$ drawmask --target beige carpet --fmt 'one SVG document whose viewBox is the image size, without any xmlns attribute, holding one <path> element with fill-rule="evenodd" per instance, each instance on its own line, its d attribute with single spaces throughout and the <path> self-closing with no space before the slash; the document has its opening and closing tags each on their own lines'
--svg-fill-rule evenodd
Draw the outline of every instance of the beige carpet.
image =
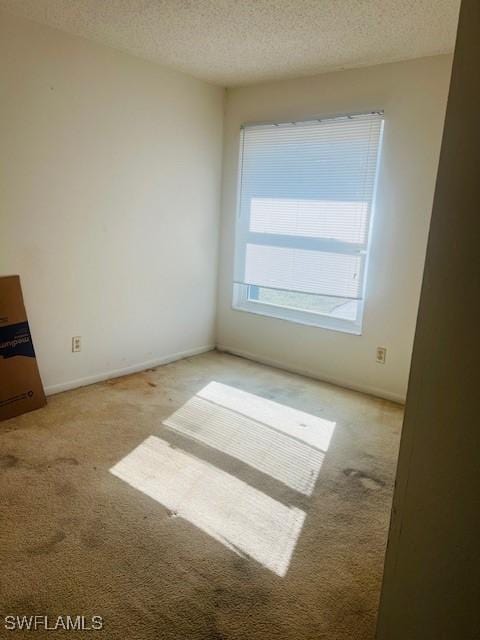
<svg viewBox="0 0 480 640">
<path fill-rule="evenodd" d="M 0 637 L 59 637 L 59 631 L 4 632 L 4 615 L 43 615 L 51 627 L 59 616 L 103 616 L 103 630 L 92 635 L 108 639 L 235 640 L 362 640 L 373 639 L 402 413 L 400 406 L 213 351 L 153 370 L 51 397 L 47 408 L 0 424 L 0 506 L 1 510 Z"/>
</svg>

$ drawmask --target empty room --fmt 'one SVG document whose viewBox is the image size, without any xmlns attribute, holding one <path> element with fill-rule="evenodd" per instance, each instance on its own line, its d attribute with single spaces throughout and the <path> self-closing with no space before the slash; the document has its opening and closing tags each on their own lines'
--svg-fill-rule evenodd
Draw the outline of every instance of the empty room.
<svg viewBox="0 0 480 640">
<path fill-rule="evenodd" d="M 478 590 L 472 579 L 478 565 L 478 431 L 475 427 L 478 348 L 474 308 L 479 293 L 478 204 L 480 8 L 474 0 L 295 0 L 0 0 L 0 637 L 92 636 L 115 640 L 472 640 L 479 637 Z"/>
</svg>

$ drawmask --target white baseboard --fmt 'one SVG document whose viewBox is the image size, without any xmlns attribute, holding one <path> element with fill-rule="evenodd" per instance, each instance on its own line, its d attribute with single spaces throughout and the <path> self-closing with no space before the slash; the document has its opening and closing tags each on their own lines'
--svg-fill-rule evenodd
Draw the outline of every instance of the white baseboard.
<svg viewBox="0 0 480 640">
<path fill-rule="evenodd" d="M 405 404 L 405 397 L 382 389 L 353 383 L 316 372 L 300 367 L 290 366 L 271 358 L 230 347 L 226 345 L 206 345 L 196 348 L 171 354 L 123 368 L 109 371 L 45 387 L 45 392 L 48 396 L 114 378 L 139 372 L 188 357 L 197 355 L 216 349 L 221 352 L 230 353 L 237 356 L 283 370 L 305 376 L 325 382 L 385 399 L 402 404 Z"/>
<path fill-rule="evenodd" d="M 201 354 L 215 349 L 215 345 L 207 345 L 195 348 L 184 351 L 166 355 L 158 358 L 133 365 L 123 368 L 100 373 L 70 381 L 45 387 L 45 394 L 49 396 L 59 393 L 110 379 L 127 375 L 143 371 L 158 366 L 166 364 L 188 357 Z"/>
<path fill-rule="evenodd" d="M 303 368 L 288 365 L 265 356 L 260 355 L 232 348 L 226 345 L 217 345 L 216 350 L 227 353 L 293 373 L 305 376 L 337 386 L 349 389 L 391 401 L 401 404 L 405 404 L 405 397 L 385 390 L 365 385 L 361 385 L 344 380 L 339 379 Z"/>
</svg>

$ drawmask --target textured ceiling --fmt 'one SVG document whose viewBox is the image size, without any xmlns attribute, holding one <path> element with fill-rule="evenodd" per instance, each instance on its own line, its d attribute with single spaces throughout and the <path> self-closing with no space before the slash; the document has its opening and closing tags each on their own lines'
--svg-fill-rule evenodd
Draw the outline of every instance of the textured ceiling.
<svg viewBox="0 0 480 640">
<path fill-rule="evenodd" d="M 202 79 L 225 86 L 230 86 L 400 60 L 453 51 L 460 0 L 0 0 L 0 6 L 11 12 L 111 46 L 188 73 Z"/>
</svg>

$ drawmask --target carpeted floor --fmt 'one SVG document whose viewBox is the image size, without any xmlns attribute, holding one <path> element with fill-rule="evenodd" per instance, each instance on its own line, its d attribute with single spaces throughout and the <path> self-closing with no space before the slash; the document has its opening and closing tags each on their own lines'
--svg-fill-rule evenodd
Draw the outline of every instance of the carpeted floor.
<svg viewBox="0 0 480 640">
<path fill-rule="evenodd" d="M 93 636 L 122 640 L 317 640 L 365 640 L 373 638 L 402 414 L 400 406 L 230 356 L 213 352 L 152 370 L 51 397 L 47 408 L 0 424 L 0 506 L 1 510 L 0 637 L 59 637 L 61 631 L 11 632 L 4 629 L 4 615 L 46 615 L 50 626 L 56 624 L 58 616 L 103 616 L 103 630 Z"/>
</svg>

